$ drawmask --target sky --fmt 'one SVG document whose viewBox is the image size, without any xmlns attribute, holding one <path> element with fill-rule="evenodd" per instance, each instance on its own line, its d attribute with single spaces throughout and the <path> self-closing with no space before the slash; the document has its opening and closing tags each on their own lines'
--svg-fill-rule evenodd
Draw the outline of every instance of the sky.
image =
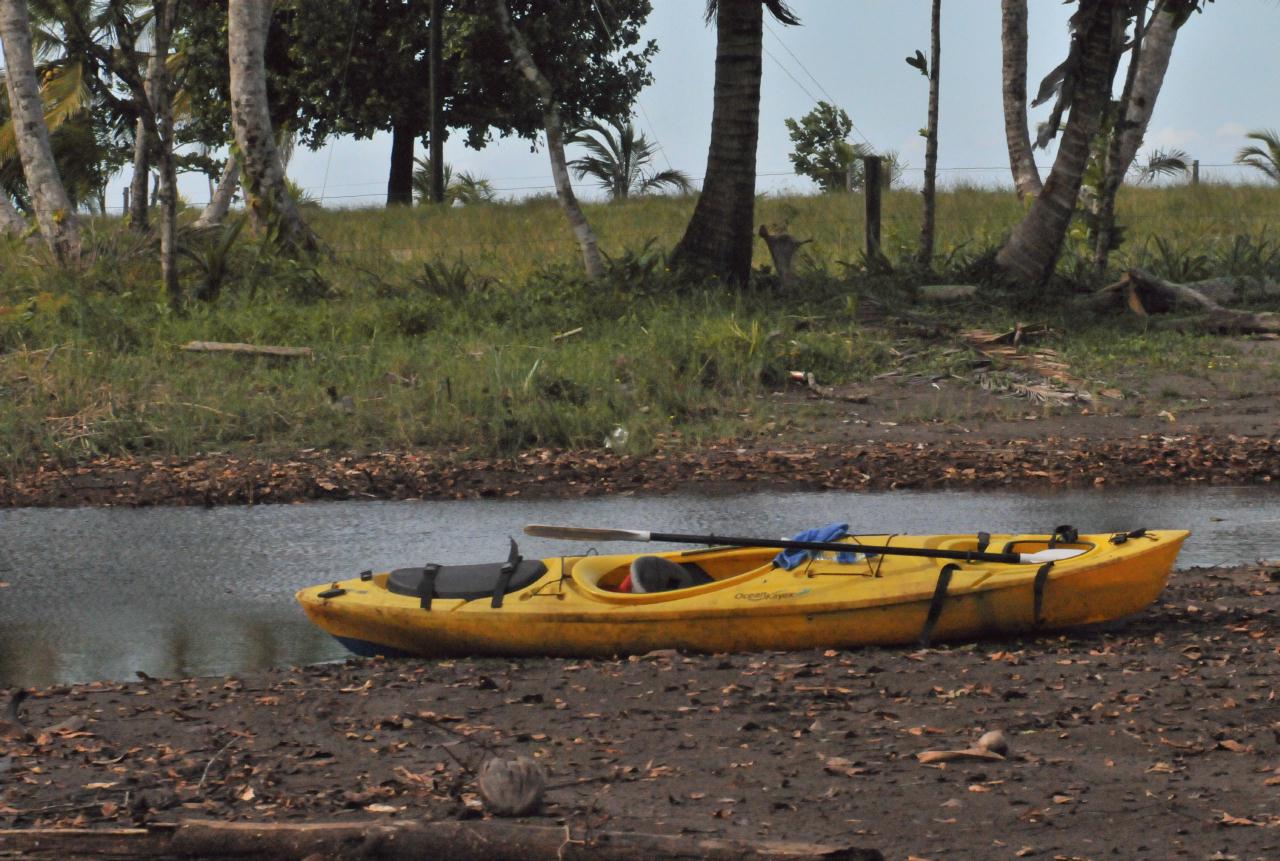
<svg viewBox="0 0 1280 861">
<path fill-rule="evenodd" d="M 882 151 L 897 151 L 909 166 L 903 183 L 917 185 L 921 182 L 928 81 L 903 60 L 918 49 L 928 52 L 930 0 L 790 0 L 802 26 L 787 28 L 766 16 L 757 185 L 759 193 L 812 193 L 817 187 L 793 173 L 788 157 L 791 147 L 783 120 L 803 116 L 821 99 L 843 107 L 857 127 L 852 138 Z M 1202 177 L 1252 181 L 1251 172 L 1231 164 L 1247 130 L 1280 127 L 1280 50 L 1280 5 L 1271 0 L 1218 0 L 1182 28 L 1144 147 L 1178 147 L 1202 162 Z M 1000 3 L 996 0 L 945 0 L 942 5 L 939 183 L 1010 184 L 1001 101 Z M 636 109 L 637 128 L 661 147 L 656 166 L 677 168 L 698 181 L 704 172 L 709 138 L 715 47 L 714 27 L 703 24 L 704 0 L 653 0 L 654 9 L 643 32 L 660 46 L 651 68 L 655 81 L 641 93 Z M 314 152 L 299 149 L 289 167 L 290 177 L 327 206 L 373 206 L 384 202 L 390 146 L 389 134 L 367 140 L 337 139 Z M 495 141 L 482 151 L 471 150 L 455 139 L 446 143 L 446 160 L 455 169 L 488 178 L 503 198 L 553 192 L 546 153 L 522 140 Z M 1066 56 L 1067 20 L 1074 5 L 1055 0 L 1030 0 L 1028 76 L 1030 90 Z M 197 205 L 208 198 L 207 180 L 191 175 L 180 182 L 183 196 Z M 107 201 L 118 204 L 126 176 L 113 183 Z M 1031 113 L 1032 128 L 1048 114 L 1049 105 Z M 586 199 L 601 195 L 588 183 L 577 190 Z M 1052 146 L 1036 158 L 1046 169 L 1053 157 Z"/>
</svg>

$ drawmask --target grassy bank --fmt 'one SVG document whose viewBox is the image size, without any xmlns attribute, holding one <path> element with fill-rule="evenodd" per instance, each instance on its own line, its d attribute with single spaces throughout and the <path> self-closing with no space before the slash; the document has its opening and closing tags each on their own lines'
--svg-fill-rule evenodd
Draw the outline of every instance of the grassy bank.
<svg viewBox="0 0 1280 861">
<path fill-rule="evenodd" d="M 790 369 L 812 370 L 823 382 L 858 382 L 895 367 L 920 370 L 947 368 L 947 344 L 902 345 L 887 330 L 859 324 L 860 301 L 907 302 L 918 275 L 869 276 L 860 266 L 861 197 L 827 196 L 762 199 L 757 219 L 812 239 L 800 285 L 784 295 L 766 272 L 748 292 L 673 282 L 662 253 L 676 242 L 692 209 L 690 200 L 654 198 L 588 208 L 612 269 L 604 285 L 583 282 L 571 237 L 552 201 L 446 210 L 316 211 L 309 217 L 335 253 L 313 267 L 281 259 L 247 231 L 191 242 L 184 266 L 187 288 L 217 294 L 175 313 L 162 299 L 153 250 L 108 219 L 92 225 L 93 262 L 76 276 L 60 272 L 29 246 L 13 243 L 0 250 L 0 460 L 5 470 L 25 469 L 45 454 L 67 463 L 97 454 L 231 452 L 281 453 L 311 447 L 366 449 L 426 446 L 490 453 L 541 445 L 599 446 L 616 426 L 627 429 L 627 448 L 641 452 L 662 441 L 748 433 L 789 419 L 759 395 L 781 384 Z M 1120 220 L 1131 228 L 1116 266 L 1139 264 L 1176 279 L 1231 273 L 1280 275 L 1280 189 L 1205 186 L 1173 189 L 1125 189 Z M 966 278 L 969 265 L 995 246 L 1020 214 L 1020 204 L 1007 193 L 959 189 L 940 198 L 939 281 Z M 1145 335 L 1126 317 L 1058 341 L 1103 378 L 1109 362 L 1165 364 L 1184 356 L 1194 364 L 1209 352 L 1197 338 Z M 918 194 L 896 191 L 886 200 L 885 246 L 895 260 L 912 253 L 918 221 Z M 315 358 L 296 360 L 185 353 L 178 346 L 192 339 L 310 346 Z M 1027 318 L 1028 307 L 983 306 L 962 311 L 967 324 L 992 327 Z M 1051 299 L 1031 306 L 1036 322 L 1063 323 Z M 1069 251 L 1061 269 L 1070 278 L 1077 261 Z M 763 243 L 757 243 L 757 264 L 768 265 Z"/>
</svg>

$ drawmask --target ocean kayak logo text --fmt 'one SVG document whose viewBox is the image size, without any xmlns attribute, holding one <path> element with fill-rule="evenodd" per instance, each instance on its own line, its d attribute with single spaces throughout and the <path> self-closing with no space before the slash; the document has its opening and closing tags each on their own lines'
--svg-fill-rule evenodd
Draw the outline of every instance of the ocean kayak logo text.
<svg viewBox="0 0 1280 861">
<path fill-rule="evenodd" d="M 808 594 L 811 590 L 807 588 L 796 591 L 792 591 L 778 590 L 770 592 L 753 592 L 749 593 L 741 592 L 735 594 L 735 599 L 753 602 L 782 600 L 798 598 Z"/>
</svg>

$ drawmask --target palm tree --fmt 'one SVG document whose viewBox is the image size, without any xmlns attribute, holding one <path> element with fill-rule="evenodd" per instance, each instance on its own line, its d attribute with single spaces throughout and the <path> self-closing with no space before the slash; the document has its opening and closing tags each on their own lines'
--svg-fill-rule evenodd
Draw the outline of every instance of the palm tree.
<svg viewBox="0 0 1280 861">
<path fill-rule="evenodd" d="M 1073 31 L 1071 51 L 1063 67 L 1065 74 L 1061 83 L 1059 101 L 1050 120 L 1050 134 L 1067 106 L 1071 109 L 1052 170 L 1031 207 L 996 256 L 996 263 L 1011 280 L 1028 287 L 1041 287 L 1052 274 L 1073 215 L 1094 140 L 1101 127 L 1110 99 L 1111 89 L 1130 16 L 1130 5 L 1112 0 L 1079 0 L 1079 6 L 1071 21 Z"/>
<path fill-rule="evenodd" d="M 673 252 L 673 261 L 711 272 L 739 285 L 746 285 L 750 274 L 754 231 L 754 206 L 763 40 L 763 8 L 767 8 L 783 24 L 794 25 L 800 22 L 781 0 L 707 0 L 706 21 L 716 20 L 717 41 L 711 134 L 703 189 L 684 235 Z"/>
<path fill-rule="evenodd" d="M 1115 197 L 1142 143 L 1166 75 L 1172 52 L 1179 30 L 1200 4 L 1200 0 L 1164 0 L 1157 4 L 1149 23 L 1144 26 L 1145 4 L 1138 6 L 1134 37 L 1130 51 L 1129 70 L 1109 133 L 1109 142 L 1098 151 L 1104 152 L 1103 175 L 1095 208 L 1095 268 L 1100 274 L 1105 271 L 1116 236 L 1115 223 Z M 1148 164 L 1156 173 L 1171 172 L 1177 169 L 1173 164 Z"/>
<path fill-rule="evenodd" d="M 232 125 L 242 163 L 246 204 L 256 224 L 276 229 L 277 241 L 286 249 L 311 254 L 318 250 L 318 241 L 301 216 L 287 189 L 284 169 L 273 133 L 268 101 L 264 58 L 265 44 L 272 6 L 271 0 L 230 0 L 228 8 L 228 49 Z"/>
<path fill-rule="evenodd" d="M 128 117 L 133 125 L 133 157 L 134 171 L 129 200 L 129 223 L 136 231 L 146 231 L 148 206 L 147 186 L 153 138 L 144 115 L 153 113 L 149 94 L 150 86 L 143 71 L 149 55 L 135 50 L 136 40 L 156 18 L 157 7 L 147 10 L 136 8 L 146 5 L 138 1 L 105 3 L 91 0 L 32 0 L 33 34 L 37 57 L 51 57 L 50 66 L 58 69 L 59 76 L 78 77 L 85 83 L 86 97 L 78 106 L 98 115 L 104 107 L 117 117 L 117 137 L 125 137 L 122 117 Z M 127 98 L 118 91 L 117 80 L 131 91 Z"/>
<path fill-rule="evenodd" d="M 496 199 L 496 193 L 489 180 L 464 171 L 454 175 L 451 164 L 445 163 L 443 167 L 443 180 L 444 188 L 443 203 L 450 205 L 457 203 L 463 205 L 473 205 L 491 202 Z M 432 198 L 431 160 L 425 157 L 415 157 L 414 162 L 417 166 L 412 176 L 412 186 L 414 197 L 420 205 L 430 202 Z"/>
<path fill-rule="evenodd" d="M 630 194 L 642 194 L 664 188 L 671 188 L 681 193 L 688 193 L 692 187 L 688 176 L 680 171 L 671 169 L 646 173 L 645 169 L 653 160 L 657 145 L 636 132 L 634 124 L 629 120 L 593 121 L 570 135 L 566 142 L 583 146 L 589 155 L 567 162 L 578 179 L 593 178 L 608 192 L 611 200 L 627 199 Z"/>
<path fill-rule="evenodd" d="M 1027 0 L 1002 0 L 1002 86 L 1005 129 L 1011 168 L 1018 198 L 1040 194 L 1042 183 L 1033 156 L 1027 117 L 1027 94 L 1026 85 L 1028 38 L 1028 17 Z"/>
<path fill-rule="evenodd" d="M 73 205 L 61 180 L 52 152 L 33 54 L 26 0 L 0 0 L 0 41 L 3 45 L 6 68 L 5 77 L 17 146 L 40 231 L 58 260 L 64 263 L 76 263 L 80 257 L 81 235 Z"/>
<path fill-rule="evenodd" d="M 1140 51 L 1136 59 L 1137 67 L 1129 97 L 1123 108 L 1123 120 L 1118 124 L 1119 152 L 1117 167 L 1121 176 L 1128 170 L 1141 146 L 1165 78 L 1176 39 L 1181 27 L 1199 6 L 1199 0 L 1165 0 L 1157 4 L 1150 22 L 1142 33 Z"/>
<path fill-rule="evenodd" d="M 50 136 L 50 146 L 65 188 L 73 206 L 86 202 L 101 192 L 106 180 L 105 173 L 100 169 L 103 155 L 90 115 L 90 97 L 84 84 L 82 64 L 54 62 L 37 65 L 45 124 Z M 0 181 L 7 190 L 13 190 L 27 208 L 27 196 L 17 189 L 25 188 L 13 119 L 9 117 L 0 127 Z M 0 193 L 0 230 L 12 233 L 26 230 L 26 222 L 13 206 L 7 193 Z M 33 52 L 39 57 L 39 30 L 33 25 Z"/>
<path fill-rule="evenodd" d="M 1241 148 L 1235 159 L 1236 163 L 1251 166 L 1261 171 L 1274 182 L 1280 183 L 1280 135 L 1274 130 L 1257 130 L 1246 134 L 1247 139 L 1258 141 L 1262 146 L 1252 145 Z"/>
</svg>

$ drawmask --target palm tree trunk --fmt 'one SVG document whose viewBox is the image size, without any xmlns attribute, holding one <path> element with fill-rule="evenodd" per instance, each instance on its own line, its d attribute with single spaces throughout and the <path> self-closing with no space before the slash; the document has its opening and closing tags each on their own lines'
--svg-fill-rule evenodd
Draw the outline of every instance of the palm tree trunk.
<svg viewBox="0 0 1280 861">
<path fill-rule="evenodd" d="M 1038 169 L 1034 160 L 1029 133 L 1027 114 L 1027 92 L 1026 88 L 1028 35 L 1027 20 L 1027 0 L 1002 0 L 1002 89 L 1006 137 L 1011 169 L 1018 197 L 1039 195 L 1042 187 Z"/>
<path fill-rule="evenodd" d="M 135 138 L 132 176 L 130 186 L 128 221 L 131 228 L 139 232 L 145 232 L 148 227 L 149 204 L 148 191 L 148 182 L 150 174 L 149 141 L 144 120 L 140 115 L 135 124 Z"/>
<path fill-rule="evenodd" d="M 717 43 L 711 136 L 703 188 L 683 237 L 673 252 L 673 261 L 709 271 L 739 285 L 747 285 L 752 261 L 756 166 L 762 57 L 763 5 L 757 0 L 722 0 L 716 17 Z"/>
<path fill-rule="evenodd" d="M 207 205 L 192 226 L 197 229 L 213 227 L 221 224 L 229 211 L 232 200 L 239 185 L 240 173 L 239 159 L 233 154 L 229 154 L 219 181 Z"/>
<path fill-rule="evenodd" d="M 1116 235 L 1115 216 L 1115 204 L 1118 191 L 1129 165 L 1121 160 L 1121 137 L 1127 127 L 1126 117 L 1137 75 L 1144 53 L 1144 30 L 1146 9 L 1144 4 L 1138 5 L 1128 69 L 1118 104 L 1114 107 L 1110 134 L 1106 142 L 1106 152 L 1101 160 L 1102 178 L 1093 209 L 1094 268 L 1099 276 L 1105 272 Z"/>
<path fill-rule="evenodd" d="M 924 208 L 918 257 L 918 262 L 927 269 L 932 267 L 935 239 L 936 209 L 936 191 L 940 73 L 940 10 L 941 0 L 933 0 L 931 19 L 931 51 L 929 71 L 929 95 L 923 193 Z"/>
<path fill-rule="evenodd" d="M 0 41 L 3 45 L 6 68 L 6 83 L 17 148 L 41 233 L 57 259 L 65 265 L 79 262 L 81 247 L 79 223 L 72 203 L 63 185 L 52 154 L 32 51 L 26 0 L 0 0 Z"/>
<path fill-rule="evenodd" d="M 538 70 L 522 35 L 512 22 L 505 0 L 492 0 L 491 4 L 517 67 L 533 85 L 542 103 L 548 151 L 558 198 L 579 244 L 588 278 L 595 280 L 602 278 L 605 271 L 595 236 L 573 192 L 564 151 L 564 134 L 559 112 L 559 106 L 550 83 Z"/>
<path fill-rule="evenodd" d="M 1177 34 L 1190 12 L 1185 1 L 1166 0 L 1158 5 L 1142 39 L 1141 55 L 1137 63 L 1137 70 L 1122 121 L 1119 125 L 1119 161 L 1122 177 L 1131 165 L 1142 143 L 1167 71 Z"/>
<path fill-rule="evenodd" d="M 318 250 L 317 238 L 303 220 L 285 185 L 285 174 L 273 134 L 268 102 L 264 61 L 265 44 L 271 13 L 272 0 L 230 0 L 228 10 L 228 40 L 232 125 L 243 162 L 245 199 L 251 216 L 259 227 L 275 226 L 279 243 L 288 250 L 311 254 Z"/>
<path fill-rule="evenodd" d="M 1072 106 L 1053 167 L 1040 195 L 996 256 L 997 265 L 1015 282 L 1028 287 L 1042 287 L 1052 275 L 1075 208 L 1093 140 L 1099 130 L 1109 101 L 1118 52 L 1127 19 L 1127 5 L 1109 0 L 1082 0 L 1075 37 L 1080 50 Z"/>
<path fill-rule="evenodd" d="M 395 123 L 392 130 L 392 145 L 386 203 L 387 207 L 412 205 L 413 186 L 414 154 L 415 141 L 417 136 L 414 129 L 403 123 Z"/>
<path fill-rule="evenodd" d="M 154 111 L 156 132 L 154 136 L 156 160 L 160 179 L 160 245 L 162 280 L 171 304 L 176 307 L 181 302 L 181 290 L 177 262 L 177 183 L 174 150 L 174 127 L 171 90 L 167 65 L 170 40 L 176 18 L 178 0 L 154 0 L 153 50 L 148 65 L 147 79 L 150 89 L 149 95 Z"/>
</svg>

